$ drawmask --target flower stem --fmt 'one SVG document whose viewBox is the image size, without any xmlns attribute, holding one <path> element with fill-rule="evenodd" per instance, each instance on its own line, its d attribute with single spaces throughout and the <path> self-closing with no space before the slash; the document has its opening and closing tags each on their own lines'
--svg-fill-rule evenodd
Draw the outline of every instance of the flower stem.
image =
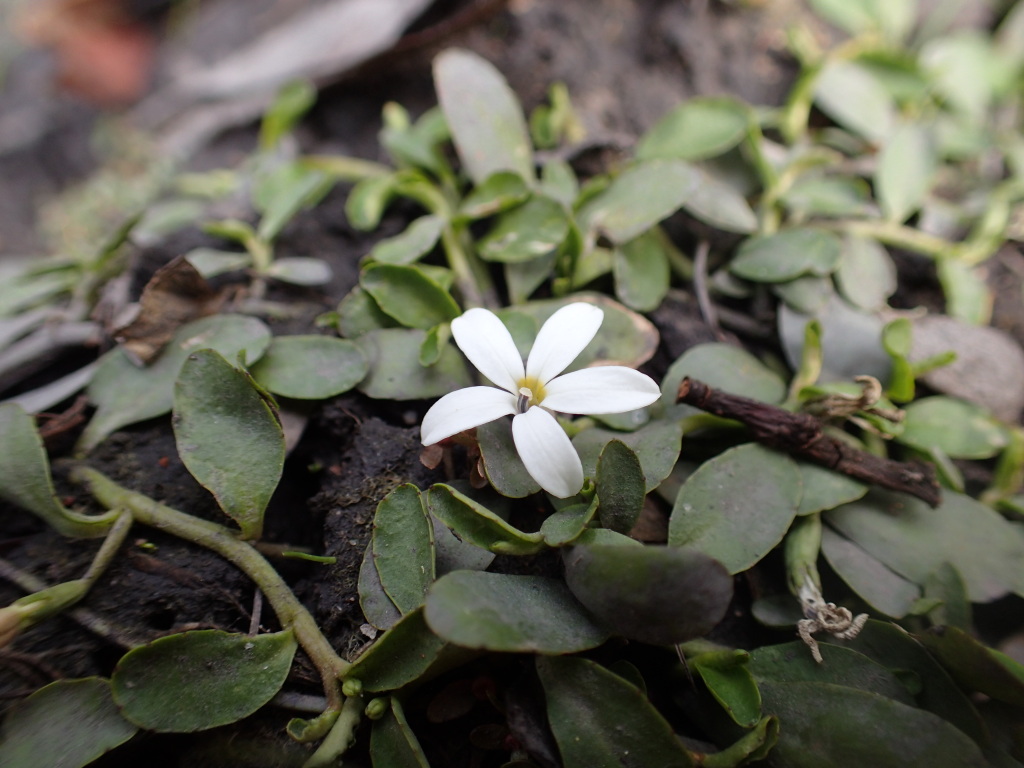
<svg viewBox="0 0 1024 768">
<path fill-rule="evenodd" d="M 362 696 L 357 696 L 346 699 L 340 715 L 323 742 L 303 766 L 303 768 L 323 768 L 338 765 L 337 758 L 345 752 L 354 740 L 354 731 L 359 722 L 363 707 Z"/>
<path fill-rule="evenodd" d="M 243 571 L 262 591 L 272 606 L 282 626 L 293 630 L 297 640 L 317 668 L 322 678 L 329 707 L 337 709 L 341 704 L 339 681 L 351 665 L 336 654 L 310 614 L 275 570 L 253 546 L 237 538 L 234 532 L 223 526 L 188 515 L 121 486 L 99 472 L 83 465 L 77 465 L 70 473 L 71 479 L 86 486 L 98 501 L 110 509 L 126 509 L 135 521 L 156 528 L 214 551 Z"/>
</svg>

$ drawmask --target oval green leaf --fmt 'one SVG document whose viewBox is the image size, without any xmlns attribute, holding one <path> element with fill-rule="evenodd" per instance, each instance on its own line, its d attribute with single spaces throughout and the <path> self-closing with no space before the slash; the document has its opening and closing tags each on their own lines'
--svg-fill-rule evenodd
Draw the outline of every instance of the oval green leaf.
<svg viewBox="0 0 1024 768">
<path fill-rule="evenodd" d="M 268 277 L 290 284 L 302 286 L 320 286 L 328 284 L 333 276 L 332 268 L 324 260 L 308 257 L 288 257 L 275 259 L 263 274 Z"/>
<path fill-rule="evenodd" d="M 620 533 L 627 534 L 631 531 L 640 515 L 647 491 L 644 473 L 638 455 L 620 440 L 613 439 L 604 446 L 598 459 L 595 477 L 597 495 L 600 504 L 599 515 L 602 526 Z"/>
<path fill-rule="evenodd" d="M 474 182 L 480 184 L 493 174 L 503 170 L 515 172 L 531 185 L 534 179 L 531 143 L 525 119 L 519 101 L 499 71 L 490 63 L 475 53 L 461 49 L 447 49 L 437 56 L 433 64 L 434 81 L 440 105 L 448 124 L 454 144 L 465 171 Z"/>
<path fill-rule="evenodd" d="M 733 574 L 746 570 L 761 559 L 780 542 L 791 524 L 799 506 L 802 490 L 800 474 L 795 463 L 787 456 L 755 444 L 745 444 L 728 450 L 703 464 L 681 487 L 670 517 L 668 541 L 670 545 L 695 549 L 717 559 Z"/>
<path fill-rule="evenodd" d="M 422 604 L 426 591 L 435 578 L 435 561 L 432 523 L 428 518 L 419 489 L 411 484 L 402 484 L 392 491 L 378 504 L 373 523 L 372 544 L 373 559 L 384 591 L 402 614 L 407 614 Z"/>
<path fill-rule="evenodd" d="M 366 691 L 384 691 L 397 689 L 418 679 L 438 657 L 446 644 L 426 626 L 422 609 L 416 609 L 403 617 L 375 641 L 372 646 L 356 659 L 346 675 L 347 679 L 359 680 Z"/>
<path fill-rule="evenodd" d="M 46 766 L 50 768 L 82 768 L 129 739 L 138 731 L 137 727 L 123 718 L 113 700 L 108 680 L 93 677 L 79 680 L 59 680 L 41 688 L 12 710 L 4 720 L 0 738 L 0 764 L 12 768 L 28 768 L 32 766 Z"/>
<path fill-rule="evenodd" d="M 464 197 L 459 208 L 459 217 L 471 220 L 495 215 L 525 202 L 530 195 L 530 189 L 519 174 L 508 171 L 500 171 L 487 178 L 483 183 L 476 186 Z"/>
<path fill-rule="evenodd" d="M 734 275 L 751 281 L 772 283 L 788 281 L 806 274 L 822 277 L 830 275 L 838 266 L 842 251 L 842 243 L 836 234 L 820 229 L 807 227 L 787 229 L 776 234 L 751 237 L 741 245 L 729 268 Z"/>
<path fill-rule="evenodd" d="M 689 768 L 696 764 L 668 723 L 641 691 L 616 674 L 589 660 L 580 658 L 540 657 L 536 660 L 538 674 L 545 691 L 548 718 L 565 768 L 611 768 L 615 766 L 670 766 L 674 768 Z"/>
<path fill-rule="evenodd" d="M 981 459 L 993 457 L 1006 445 L 1007 438 L 1003 427 L 981 407 L 958 399 L 944 396 L 934 396 L 920 399 L 906 406 L 903 432 L 895 440 L 923 451 L 938 448 L 951 458 L 972 459 Z"/>
<path fill-rule="evenodd" d="M 415 266 L 408 266 L 388 264 L 375 264 L 364 269 L 360 277 L 360 286 L 372 297 L 383 312 L 407 327 L 426 330 L 441 323 L 450 321 L 461 313 L 459 306 L 447 291 Z"/>
<path fill-rule="evenodd" d="M 365 357 L 357 345 L 350 341 L 319 335 L 277 336 L 272 342 L 265 355 L 251 367 L 250 372 L 259 385 L 277 395 L 298 399 L 325 399 L 349 390 L 361 381 L 369 369 Z"/>
<path fill-rule="evenodd" d="M 1024 526 L 1008 521 L 991 508 L 964 495 L 945 490 L 939 507 L 932 509 L 923 502 L 902 494 L 873 490 L 862 499 L 823 513 L 823 520 L 893 571 L 918 585 L 923 585 L 947 560 L 960 573 L 972 602 L 988 602 L 1011 592 L 1024 595 L 1024 577 L 1019 564 L 1024 561 Z"/>
<path fill-rule="evenodd" d="M 745 137 L 751 118 L 750 107 L 731 97 L 695 97 L 678 106 L 659 121 L 641 139 L 636 150 L 637 157 L 642 160 L 657 158 L 677 158 L 687 160 L 701 160 L 717 156 L 736 146 Z"/>
<path fill-rule="evenodd" d="M 396 698 L 391 697 L 389 709 L 381 719 L 374 722 L 370 738 L 370 754 L 374 768 L 431 768 L 415 736 L 406 719 L 400 704 Z"/>
<path fill-rule="evenodd" d="M 367 257 L 371 260 L 380 264 L 403 265 L 413 264 L 432 250 L 440 238 L 444 223 L 440 216 L 429 215 L 413 220 L 403 232 L 396 236 L 385 239 L 376 244 Z"/>
<path fill-rule="evenodd" d="M 886 218 L 897 223 L 902 223 L 921 206 L 929 192 L 937 164 L 937 159 L 930 132 L 921 123 L 907 122 L 899 125 L 892 131 L 878 158 L 874 180 L 874 189 Z"/>
<path fill-rule="evenodd" d="M 233 723 L 251 714 L 270 701 L 282 686 L 288 674 L 297 644 L 291 631 L 252 636 L 213 630 L 200 630 L 168 636 L 133 649 L 120 660 L 111 680 L 114 698 L 126 718 L 140 727 L 159 732 L 193 732 Z"/>
<path fill-rule="evenodd" d="M 749 655 L 746 651 L 736 650 L 734 651 L 714 651 L 698 655 L 690 661 L 691 668 L 697 672 L 714 698 L 719 702 L 736 724 L 746 728 L 752 728 L 761 720 L 761 698 L 756 683 L 746 665 Z"/>
<path fill-rule="evenodd" d="M 183 364 L 190 353 L 203 348 L 214 349 L 229 360 L 235 360 L 241 352 L 248 365 L 257 362 L 269 345 L 272 336 L 267 326 L 258 319 L 239 315 L 216 315 L 190 323 L 180 328 L 155 362 L 146 368 L 136 367 L 119 348 L 105 355 L 90 384 L 88 394 L 91 402 L 98 408 L 84 431 L 77 447 L 82 451 L 88 452 L 114 431 L 130 424 L 164 415 L 173 407 L 174 385 Z"/>
<path fill-rule="evenodd" d="M 539 491 L 540 487 L 527 471 L 516 449 L 513 441 L 510 420 L 503 418 L 476 427 L 476 434 L 483 462 L 484 472 L 488 480 L 498 493 L 511 498 L 522 498 Z"/>
<path fill-rule="evenodd" d="M 427 368 L 419 364 L 419 354 L 428 333 L 423 329 L 370 329 L 355 340 L 369 362 L 369 372 L 357 388 L 371 398 L 400 400 L 421 399 L 437 397 L 473 384 L 464 361 L 453 345 L 445 345 L 435 363 Z"/>
<path fill-rule="evenodd" d="M 567 237 L 570 227 L 565 210 L 560 203 L 544 196 L 533 196 L 526 202 L 501 214 L 490 231 L 479 240 L 477 245 L 481 258 L 490 261 L 508 263 L 528 262 L 555 251 Z"/>
<path fill-rule="evenodd" d="M 527 534 L 513 527 L 482 505 L 449 486 L 442 484 L 435 484 L 428 490 L 427 503 L 430 513 L 456 533 L 462 539 L 474 545 L 499 554 L 515 554 L 522 555 L 535 553 L 543 547 L 543 536 L 539 533 Z"/>
<path fill-rule="evenodd" d="M 610 441 L 618 440 L 633 452 L 639 460 L 644 479 L 645 493 L 654 490 L 671 472 L 679 456 L 682 437 L 682 428 L 678 422 L 657 420 L 627 434 L 599 428 L 592 428 L 581 431 L 573 439 L 573 444 L 580 455 L 586 477 L 595 477 L 601 452 Z"/>
<path fill-rule="evenodd" d="M 613 251 L 613 270 L 615 281 L 615 291 L 617 298 L 630 308 L 642 312 L 654 310 L 660 305 L 669 288 L 670 276 L 668 257 L 659 239 L 651 233 L 646 233 L 633 240 L 620 246 Z"/>
<path fill-rule="evenodd" d="M 554 547 L 562 546 L 576 540 L 583 532 L 596 514 L 598 507 L 598 501 L 596 497 L 591 502 L 568 505 L 547 517 L 541 525 L 541 532 L 547 545 Z"/>
<path fill-rule="evenodd" d="M 902 618 L 911 611 L 915 603 L 921 596 L 921 588 L 897 574 L 857 545 L 825 526 L 822 531 L 821 552 L 831 567 L 844 582 L 873 609 L 887 616 L 897 619 Z"/>
<path fill-rule="evenodd" d="M 15 506 L 36 514 L 61 535 L 77 538 L 93 538 L 105 536 L 113 522 L 120 513 L 116 510 L 101 516 L 91 517 L 65 509 L 57 498 L 46 453 L 33 419 L 19 406 L 13 403 L 0 405 L 0 498 Z"/>
<path fill-rule="evenodd" d="M 722 564 L 701 553 L 651 545 L 641 546 L 575 546 L 562 556 L 566 566 L 566 581 L 575 596 L 603 625 L 616 634 L 643 642 L 662 645 L 675 644 L 705 635 L 723 618 L 733 592 L 732 579 Z"/>
<path fill-rule="evenodd" d="M 573 653 L 596 647 L 608 639 L 607 633 L 598 627 L 561 581 L 538 576 L 520 576 L 474 571 L 457 571 L 440 578 L 431 588 L 427 597 L 425 614 L 428 625 L 440 637 L 459 646 L 502 652 L 535 652 L 549 654 Z"/>
<path fill-rule="evenodd" d="M 814 97 L 820 108 L 842 126 L 876 144 L 882 143 L 889 134 L 895 121 L 896 108 L 891 96 L 879 80 L 863 66 L 855 62 L 834 57 L 819 73 L 814 90 Z"/>
<path fill-rule="evenodd" d="M 402 615 L 384 590 L 373 558 L 372 541 L 366 547 L 361 561 L 357 584 L 360 606 L 367 621 L 374 627 L 381 630 L 390 628 L 401 619 Z"/>
<path fill-rule="evenodd" d="M 175 385 L 173 425 L 178 451 L 185 466 L 201 485 L 213 494 L 222 510 L 238 524 L 245 538 L 256 539 L 261 535 L 264 513 L 281 477 L 285 455 L 285 444 L 283 432 L 273 410 L 245 373 L 238 370 L 213 350 L 202 350 L 189 356 Z"/>
<path fill-rule="evenodd" d="M 700 189 L 701 175 L 694 167 L 681 160 L 651 160 L 635 164 L 616 177 L 607 188 L 586 202 L 577 214 L 581 229 L 603 235 L 618 245 L 632 240 L 680 208 Z"/>
</svg>

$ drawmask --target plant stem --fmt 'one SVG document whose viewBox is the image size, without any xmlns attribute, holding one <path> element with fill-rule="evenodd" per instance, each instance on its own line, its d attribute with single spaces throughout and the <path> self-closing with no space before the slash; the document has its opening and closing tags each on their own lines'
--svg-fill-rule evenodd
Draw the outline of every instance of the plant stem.
<svg viewBox="0 0 1024 768">
<path fill-rule="evenodd" d="M 237 538 L 234 532 L 223 526 L 191 516 L 159 503 L 144 495 L 124 488 L 94 469 L 78 464 L 70 473 L 71 479 L 86 486 L 98 501 L 109 508 L 124 508 L 137 521 L 215 551 L 242 571 L 261 589 L 273 608 L 282 626 L 293 630 L 297 640 L 321 674 L 329 707 L 337 709 L 342 703 L 338 681 L 347 671 L 350 665 L 336 654 L 310 614 L 275 570 L 251 545 Z"/>
<path fill-rule="evenodd" d="M 879 220 L 841 220 L 826 224 L 829 228 L 859 236 L 873 238 L 885 244 L 935 258 L 954 255 L 959 245 L 944 239 L 907 226 Z"/>
<path fill-rule="evenodd" d="M 442 231 L 441 239 L 449 265 L 453 272 L 455 281 L 463 300 L 464 308 L 483 307 L 493 309 L 498 309 L 497 298 L 490 277 L 485 268 L 463 245 L 462 240 L 450 224 L 446 224 Z"/>
<path fill-rule="evenodd" d="M 360 720 L 363 707 L 363 703 L 361 695 L 349 698 L 345 701 L 338 719 L 320 746 L 306 762 L 302 768 L 325 768 L 338 765 L 337 758 L 345 752 L 354 740 L 354 731 Z"/>
</svg>

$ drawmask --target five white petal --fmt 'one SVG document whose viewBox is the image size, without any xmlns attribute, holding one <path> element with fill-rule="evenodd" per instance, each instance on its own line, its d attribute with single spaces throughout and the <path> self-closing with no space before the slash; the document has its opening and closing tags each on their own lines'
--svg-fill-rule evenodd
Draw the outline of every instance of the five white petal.
<svg viewBox="0 0 1024 768">
<path fill-rule="evenodd" d="M 496 315 L 486 309 L 472 308 L 452 322 L 453 338 L 471 363 L 500 389 L 489 387 L 471 387 L 445 395 L 426 412 L 420 435 L 425 446 L 465 430 L 513 413 L 512 433 L 516 448 L 529 474 L 546 491 L 562 499 L 579 492 L 584 481 L 582 465 L 572 443 L 550 411 L 580 414 L 601 414 L 620 413 L 649 405 L 660 397 L 660 387 L 649 377 L 625 366 L 599 366 L 558 376 L 594 338 L 603 320 L 603 311 L 590 303 L 573 303 L 560 308 L 542 325 L 525 365 L 508 330 Z M 519 398 L 520 388 L 528 385 L 528 380 L 538 381 L 544 390 L 543 398 L 520 412 Z"/>
</svg>

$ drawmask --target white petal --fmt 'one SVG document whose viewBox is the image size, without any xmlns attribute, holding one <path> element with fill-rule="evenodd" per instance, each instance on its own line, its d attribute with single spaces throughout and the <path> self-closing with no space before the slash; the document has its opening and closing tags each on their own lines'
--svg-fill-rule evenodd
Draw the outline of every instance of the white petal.
<svg viewBox="0 0 1024 768">
<path fill-rule="evenodd" d="M 445 395 L 430 408 L 425 415 L 421 427 L 421 440 L 424 445 L 430 445 L 464 430 L 483 424 L 516 412 L 516 397 L 509 393 L 492 387 L 480 386 L 462 389 Z"/>
<path fill-rule="evenodd" d="M 541 328 L 530 352 L 526 368 L 527 375 L 546 383 L 560 373 L 576 358 L 595 336 L 603 320 L 603 310 L 589 303 L 577 302 L 561 308 L 548 319 Z"/>
<path fill-rule="evenodd" d="M 458 346 L 474 366 L 496 385 L 514 393 L 518 391 L 518 380 L 524 376 L 523 361 L 507 328 L 495 314 L 483 308 L 472 308 L 451 322 L 451 330 Z"/>
<path fill-rule="evenodd" d="M 659 399 L 661 392 L 659 386 L 650 377 L 633 369 L 622 366 L 598 366 L 565 374 L 550 381 L 545 387 L 546 393 L 541 405 L 559 412 L 579 414 L 608 414 L 625 412 L 649 405 Z"/>
<path fill-rule="evenodd" d="M 512 424 L 513 436 L 517 451 L 531 477 L 546 491 L 559 498 L 565 498 L 576 494 L 582 487 L 584 479 L 581 461 L 568 436 L 552 415 L 541 408 L 534 406 L 525 413 L 514 416 Z"/>
</svg>

